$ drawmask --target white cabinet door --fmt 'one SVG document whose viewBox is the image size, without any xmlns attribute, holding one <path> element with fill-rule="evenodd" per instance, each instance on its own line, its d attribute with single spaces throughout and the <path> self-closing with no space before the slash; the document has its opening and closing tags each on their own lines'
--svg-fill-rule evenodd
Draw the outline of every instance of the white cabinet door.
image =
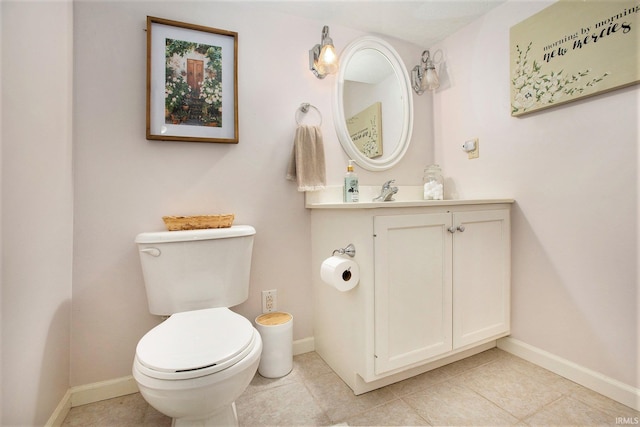
<svg viewBox="0 0 640 427">
<path fill-rule="evenodd" d="M 453 347 L 458 348 L 491 338 L 508 335 L 510 327 L 510 222 L 508 210 L 492 210 L 487 211 L 457 212 L 453 213 L 453 226 L 457 228 L 453 237 Z"/>
<path fill-rule="evenodd" d="M 452 266 L 452 238 L 448 229 L 451 225 L 452 217 L 450 213 L 383 216 L 374 216 L 375 304 L 374 312 L 375 324 L 375 371 L 377 375 L 407 366 L 450 351 L 452 347 L 451 278 Z"/>
</svg>

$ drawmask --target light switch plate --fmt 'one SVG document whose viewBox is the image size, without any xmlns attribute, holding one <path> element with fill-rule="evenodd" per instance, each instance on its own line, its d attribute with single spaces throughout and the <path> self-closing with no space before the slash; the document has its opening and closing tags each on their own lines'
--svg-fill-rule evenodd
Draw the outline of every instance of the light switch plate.
<svg viewBox="0 0 640 427">
<path fill-rule="evenodd" d="M 464 143 L 466 144 L 472 142 L 474 147 L 472 150 L 467 151 L 468 155 L 468 159 L 474 159 L 479 157 L 479 138 L 475 138 Z"/>
</svg>

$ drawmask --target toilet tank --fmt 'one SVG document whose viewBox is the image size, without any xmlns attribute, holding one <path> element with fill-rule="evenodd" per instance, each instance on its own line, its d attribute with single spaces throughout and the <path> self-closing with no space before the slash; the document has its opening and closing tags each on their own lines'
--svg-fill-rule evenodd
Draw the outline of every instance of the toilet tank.
<svg viewBox="0 0 640 427">
<path fill-rule="evenodd" d="M 179 312 L 218 307 L 231 307 L 244 302 L 248 297 L 251 260 L 255 228 L 245 225 L 239 225 L 227 228 L 180 231 L 151 232 L 138 234 L 135 240 L 138 247 L 150 313 L 158 315 L 169 315 Z"/>
</svg>

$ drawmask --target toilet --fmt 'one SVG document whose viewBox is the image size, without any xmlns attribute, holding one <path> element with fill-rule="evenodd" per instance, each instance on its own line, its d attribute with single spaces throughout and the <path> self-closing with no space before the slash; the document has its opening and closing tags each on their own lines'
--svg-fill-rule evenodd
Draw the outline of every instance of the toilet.
<svg viewBox="0 0 640 427">
<path fill-rule="evenodd" d="M 227 308 L 240 304 L 248 298 L 251 259 L 255 230 L 252 226 L 238 225 L 229 228 L 141 233 L 134 239 L 138 247 L 150 313 L 169 317 L 144 335 L 137 345 L 132 372 L 143 398 L 158 411 L 173 418 L 172 426 L 229 426 L 238 425 L 235 401 L 245 390 L 257 371 L 262 349 L 261 337 L 250 321 Z"/>
</svg>

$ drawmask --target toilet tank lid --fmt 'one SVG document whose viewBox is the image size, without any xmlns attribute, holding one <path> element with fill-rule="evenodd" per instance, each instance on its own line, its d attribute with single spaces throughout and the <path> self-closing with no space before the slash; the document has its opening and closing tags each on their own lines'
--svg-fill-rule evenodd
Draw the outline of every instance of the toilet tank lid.
<svg viewBox="0 0 640 427">
<path fill-rule="evenodd" d="M 154 243 L 177 242 L 218 239 L 255 235 L 256 231 L 252 226 L 246 225 L 235 225 L 227 228 L 206 229 L 192 230 L 172 231 L 146 232 L 138 234 L 135 239 L 135 243 Z"/>
</svg>

